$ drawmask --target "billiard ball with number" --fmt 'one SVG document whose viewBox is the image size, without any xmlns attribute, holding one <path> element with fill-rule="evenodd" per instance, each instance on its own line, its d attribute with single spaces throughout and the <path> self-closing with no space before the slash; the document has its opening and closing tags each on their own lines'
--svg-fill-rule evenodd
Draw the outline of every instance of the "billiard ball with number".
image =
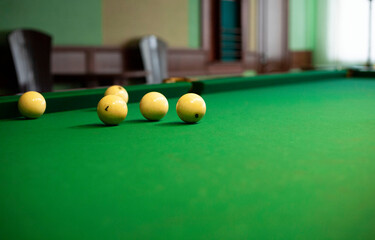
<svg viewBox="0 0 375 240">
<path fill-rule="evenodd" d="M 117 85 L 113 85 L 106 90 L 104 95 L 106 96 L 109 95 L 114 95 L 122 97 L 127 104 L 128 102 L 128 93 L 124 87 Z"/>
<path fill-rule="evenodd" d="M 166 98 L 163 94 L 156 92 L 150 92 L 146 94 L 145 94 L 141 100 L 140 103 L 140 110 L 143 116 L 147 119 L 153 121 L 158 121 L 162 119 L 167 113 L 169 108 L 168 102 Z"/>
<path fill-rule="evenodd" d="M 196 94 L 192 93 L 190 93 L 183 95 L 178 101 L 176 106 L 176 110 L 178 115 L 180 119 L 187 123 L 195 123 L 202 119 L 206 112 L 206 106 L 205 102 L 202 97 Z"/>
<path fill-rule="evenodd" d="M 97 107 L 97 112 L 100 119 L 104 124 L 109 125 L 117 125 L 123 121 L 126 117 L 128 112 L 127 103 L 121 97 L 114 95 L 107 95 L 100 100 Z"/>
<path fill-rule="evenodd" d="M 34 91 L 30 91 L 25 93 L 20 97 L 20 98 L 18 102 L 18 107 L 19 111 L 24 117 L 29 118 L 38 118 L 43 115 L 46 109 L 46 103 L 45 98 L 39 93 Z"/>
</svg>

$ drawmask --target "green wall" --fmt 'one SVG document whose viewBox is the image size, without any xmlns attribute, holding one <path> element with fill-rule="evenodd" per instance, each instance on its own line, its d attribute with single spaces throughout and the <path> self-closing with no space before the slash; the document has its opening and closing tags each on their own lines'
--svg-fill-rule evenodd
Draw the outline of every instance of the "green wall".
<svg viewBox="0 0 375 240">
<path fill-rule="evenodd" d="M 305 50 L 315 50 L 316 20 L 316 10 L 317 6 L 316 0 L 290 0 L 289 7 L 289 46 L 290 50 L 294 51 Z"/>
<path fill-rule="evenodd" d="M 101 0 L 0 0 L 0 30 L 9 30 L 17 28 L 32 28 L 39 29 L 53 35 L 53 43 L 59 45 L 98 45 L 102 44 L 102 30 L 101 7 Z"/>
<path fill-rule="evenodd" d="M 200 37 L 201 37 L 200 32 L 201 31 L 200 26 L 200 20 L 201 22 L 200 15 L 200 10 L 201 12 L 200 5 L 200 0 L 189 0 L 188 11 L 188 31 L 189 29 L 188 35 L 189 39 L 188 43 L 190 48 L 200 48 L 201 44 Z"/>
</svg>

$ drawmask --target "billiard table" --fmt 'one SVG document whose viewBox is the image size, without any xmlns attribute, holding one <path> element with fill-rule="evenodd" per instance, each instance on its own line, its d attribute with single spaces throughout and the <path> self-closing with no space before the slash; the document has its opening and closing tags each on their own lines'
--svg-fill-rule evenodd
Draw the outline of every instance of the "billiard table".
<svg viewBox="0 0 375 240">
<path fill-rule="evenodd" d="M 39 119 L 27 120 L 19 116 L 17 109 L 18 96 L 0 97 L 0 239 L 372 239 L 375 235 L 375 75 L 355 73 L 348 76 L 346 71 L 311 71 L 307 72 L 245 77 L 231 77 L 201 81 L 153 85 L 128 86 L 129 97 L 128 116 L 121 125 L 108 127 L 100 122 L 95 107 L 106 89 L 91 89 L 43 94 L 47 102 L 47 112 Z M 207 114 L 198 124 L 185 124 L 177 116 L 175 106 L 179 97 L 188 92 L 198 93 L 206 100 Z M 139 99 L 148 91 L 159 91 L 168 98 L 170 107 L 167 116 L 159 122 L 146 122 L 139 110 Z"/>
</svg>

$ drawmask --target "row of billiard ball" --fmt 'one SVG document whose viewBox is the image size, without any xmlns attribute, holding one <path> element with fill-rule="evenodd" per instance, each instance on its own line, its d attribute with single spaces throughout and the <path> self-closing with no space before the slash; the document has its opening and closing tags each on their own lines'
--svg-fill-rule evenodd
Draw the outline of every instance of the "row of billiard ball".
<svg viewBox="0 0 375 240">
<path fill-rule="evenodd" d="M 117 125 L 126 119 L 128 111 L 127 105 L 129 97 L 127 91 L 121 86 L 115 85 L 110 87 L 106 90 L 103 98 L 99 102 L 97 106 L 97 112 L 100 119 L 105 125 Z M 177 113 L 181 120 L 187 123 L 195 123 L 202 119 L 206 111 L 206 104 L 202 97 L 193 93 L 189 93 L 182 96 L 178 101 L 176 107 Z M 167 114 L 169 107 L 168 101 L 163 94 L 156 92 L 149 92 L 143 96 L 140 102 L 140 110 L 142 114 L 147 120 L 154 121 L 159 121 Z M 46 107 L 46 102 L 44 98 L 40 93 L 34 91 L 30 91 L 23 94 L 18 101 L 18 108 L 21 114 L 27 118 L 38 118 L 44 114 Z"/>
</svg>

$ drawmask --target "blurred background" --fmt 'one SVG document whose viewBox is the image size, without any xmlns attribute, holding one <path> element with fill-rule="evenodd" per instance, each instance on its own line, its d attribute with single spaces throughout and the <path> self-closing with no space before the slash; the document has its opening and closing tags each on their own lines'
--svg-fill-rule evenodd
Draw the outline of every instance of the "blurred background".
<svg viewBox="0 0 375 240">
<path fill-rule="evenodd" d="M 371 1 L 367 0 L 78 0 L 0 0 L 0 26 L 1 36 L 0 87 L 2 95 L 20 92 L 27 90 L 54 91 L 68 89 L 107 86 L 115 83 L 125 85 L 151 83 L 160 83 L 163 79 L 171 77 L 188 77 L 202 79 L 208 79 L 213 76 L 270 74 L 282 72 L 334 68 L 344 68 L 356 65 L 372 65 L 375 49 L 370 47 L 370 43 L 375 41 L 374 31 L 370 32 L 375 20 L 370 18 L 371 8 Z M 18 30 L 19 35 L 15 34 L 13 44 L 9 37 Z M 37 83 L 26 85 L 21 84 L 32 81 Z"/>
</svg>

